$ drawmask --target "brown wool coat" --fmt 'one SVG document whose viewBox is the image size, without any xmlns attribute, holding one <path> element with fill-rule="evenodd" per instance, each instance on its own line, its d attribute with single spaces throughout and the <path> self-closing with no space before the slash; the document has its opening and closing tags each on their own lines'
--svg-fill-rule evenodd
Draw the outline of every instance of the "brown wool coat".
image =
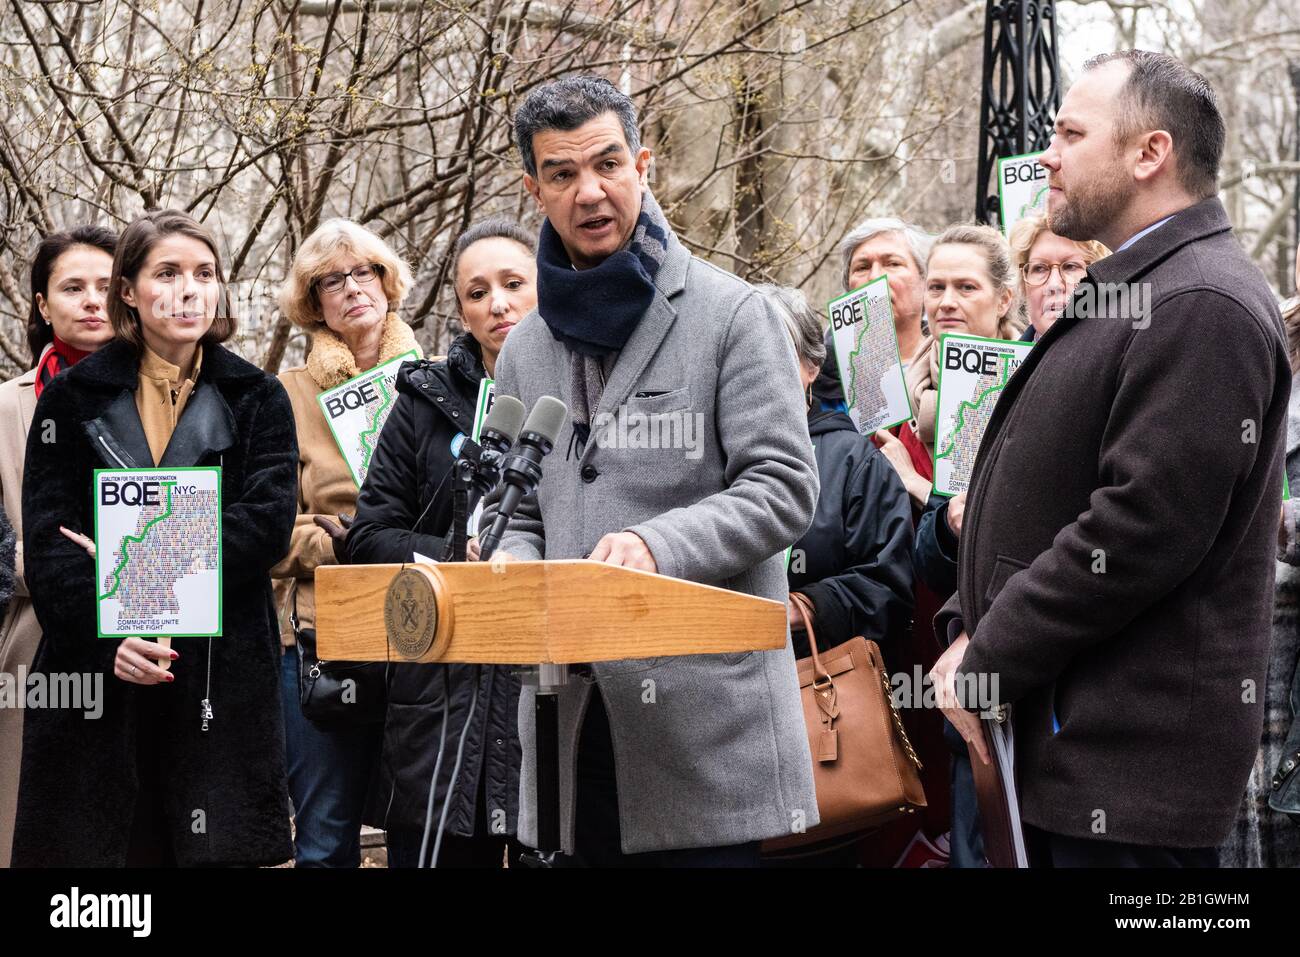
<svg viewBox="0 0 1300 957">
<path fill-rule="evenodd" d="M 999 700 L 1013 703 L 1023 820 L 1049 832 L 1087 839 L 1190 848 L 1220 845 L 1233 825 L 1259 744 L 1272 624 L 1276 546 L 1290 373 L 1279 311 L 1265 280 L 1235 239 L 1221 203 L 1212 197 L 1183 210 L 1135 244 L 1092 265 L 1071 302 L 1077 308 L 1099 284 L 1149 283 L 1147 319 L 1116 315 L 1113 301 L 1087 317 L 1065 315 L 1043 336 L 1004 389 L 982 440 L 970 488 L 959 549 L 959 591 L 935 620 L 945 636 L 958 615 L 971 637 L 961 671 L 999 676 Z"/>
</svg>

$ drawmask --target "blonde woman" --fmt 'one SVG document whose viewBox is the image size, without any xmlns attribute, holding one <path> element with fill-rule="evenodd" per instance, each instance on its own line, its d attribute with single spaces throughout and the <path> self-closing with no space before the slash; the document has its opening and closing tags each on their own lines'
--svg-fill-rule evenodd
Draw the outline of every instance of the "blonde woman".
<svg viewBox="0 0 1300 957">
<path fill-rule="evenodd" d="M 398 317 L 398 309 L 411 284 L 410 268 L 381 238 L 353 221 L 332 218 L 317 228 L 301 245 L 279 297 L 284 316 L 310 336 L 310 350 L 305 364 L 285 371 L 279 377 L 290 398 L 299 439 L 298 512 L 289 553 L 273 570 L 283 619 L 282 704 L 285 724 L 288 779 L 295 817 L 294 858 L 297 867 L 357 867 L 360 862 L 360 828 L 367 787 L 381 741 L 383 704 L 357 700 L 358 722 L 327 727 L 317 725 L 302 714 L 299 683 L 305 655 L 315 655 L 314 576 L 317 567 L 346 560 L 346 524 L 354 511 L 358 489 L 316 399 L 321 392 L 406 353 L 421 354 L 410 327 Z M 373 694 L 374 682 L 357 682 L 358 695 Z"/>
<path fill-rule="evenodd" d="M 938 377 L 938 340 L 945 334 L 956 333 L 1009 340 L 1018 337 L 1017 281 L 1010 247 L 998 231 L 987 226 L 961 224 L 949 227 L 936 238 L 927 263 L 925 300 L 930 332 L 907 370 L 907 381 L 918 426 L 915 431 L 905 424 L 900 439 L 885 442 L 883 449 L 890 457 L 916 503 L 925 505 L 916 526 L 915 565 L 918 580 L 944 600 L 955 590 L 957 545 L 965 501 L 965 492 L 948 499 L 931 493 Z M 966 746 L 945 720 L 944 731 L 953 755 L 950 867 L 982 867 L 983 854 Z"/>
<path fill-rule="evenodd" d="M 1012 228 L 1009 239 L 1019 283 L 1022 318 L 1028 324 L 1021 339 L 1032 342 L 1041 337 L 1060 315 L 1078 283 L 1082 280 L 1089 266 L 1110 254 L 1110 250 L 1097 240 L 1075 241 L 1055 234 L 1048 228 L 1045 215 L 1040 214 L 1021 220 Z"/>
</svg>

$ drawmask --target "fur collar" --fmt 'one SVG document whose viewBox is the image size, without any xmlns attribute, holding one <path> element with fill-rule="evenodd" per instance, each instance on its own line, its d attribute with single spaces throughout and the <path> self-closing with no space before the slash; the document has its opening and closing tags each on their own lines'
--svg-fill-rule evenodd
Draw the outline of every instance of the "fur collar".
<svg viewBox="0 0 1300 957">
<path fill-rule="evenodd" d="M 311 353 L 306 360 L 306 368 L 320 389 L 330 389 L 366 371 L 359 369 L 347 344 L 340 336 L 321 323 L 312 330 Z M 422 357 L 422 352 L 411 328 L 394 313 L 389 313 L 386 318 L 380 344 L 379 365 L 407 352 L 415 351 L 417 358 Z"/>
</svg>

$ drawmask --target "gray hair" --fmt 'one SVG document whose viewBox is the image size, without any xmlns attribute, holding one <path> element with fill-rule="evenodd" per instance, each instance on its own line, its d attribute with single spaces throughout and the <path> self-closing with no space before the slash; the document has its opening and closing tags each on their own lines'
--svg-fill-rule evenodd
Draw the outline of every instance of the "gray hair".
<svg viewBox="0 0 1300 957">
<path fill-rule="evenodd" d="M 515 140 L 520 152 L 525 172 L 531 176 L 537 176 L 537 166 L 532 144 L 535 134 L 548 130 L 570 131 L 601 115 L 612 112 L 620 123 L 630 152 L 635 157 L 641 148 L 636 107 L 632 101 L 608 80 L 595 75 L 574 75 L 547 83 L 530 92 L 516 112 L 514 122 Z"/>
<path fill-rule="evenodd" d="M 932 237 L 922 228 L 893 217 L 867 218 L 847 234 L 838 246 L 842 259 L 842 285 L 845 290 L 849 290 L 849 276 L 852 257 L 859 246 L 878 235 L 888 233 L 898 233 L 903 236 L 920 274 L 924 279 L 926 264 L 932 244 Z"/>
<path fill-rule="evenodd" d="M 827 350 L 824 340 L 824 330 L 820 315 L 811 308 L 802 292 L 798 289 L 770 284 L 762 284 L 755 287 L 761 293 L 773 309 L 783 320 L 795 346 L 799 361 L 813 363 L 820 367 L 826 358 Z"/>
</svg>

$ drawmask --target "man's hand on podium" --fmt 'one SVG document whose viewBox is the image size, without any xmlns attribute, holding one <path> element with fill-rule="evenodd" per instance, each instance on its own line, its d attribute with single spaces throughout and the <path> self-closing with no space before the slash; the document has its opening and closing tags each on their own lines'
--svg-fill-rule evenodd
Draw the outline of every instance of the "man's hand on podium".
<svg viewBox="0 0 1300 957">
<path fill-rule="evenodd" d="M 628 532 L 608 533 L 600 539 L 588 558 L 609 564 L 657 573 L 657 565 L 653 556 L 643 540 L 634 533 Z"/>
<path fill-rule="evenodd" d="M 516 562 L 521 561 L 516 556 L 504 550 L 498 549 L 493 553 L 491 558 L 488 563 L 495 574 L 505 573 L 504 564 L 511 562 Z M 475 549 L 475 556 L 470 559 L 472 561 L 482 561 L 481 549 Z"/>
</svg>

